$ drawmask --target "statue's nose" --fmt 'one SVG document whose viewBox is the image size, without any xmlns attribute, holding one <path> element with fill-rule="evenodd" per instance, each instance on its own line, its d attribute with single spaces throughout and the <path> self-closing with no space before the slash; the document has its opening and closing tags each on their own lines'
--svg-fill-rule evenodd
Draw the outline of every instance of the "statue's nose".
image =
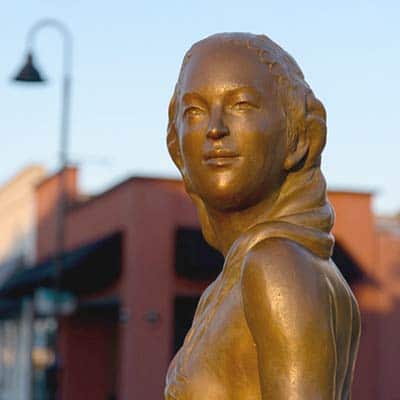
<svg viewBox="0 0 400 400">
<path fill-rule="evenodd" d="M 229 134 L 229 130 L 228 128 L 224 123 L 221 110 L 214 110 L 211 115 L 210 121 L 207 133 L 207 137 L 211 139 L 219 139 Z"/>
</svg>

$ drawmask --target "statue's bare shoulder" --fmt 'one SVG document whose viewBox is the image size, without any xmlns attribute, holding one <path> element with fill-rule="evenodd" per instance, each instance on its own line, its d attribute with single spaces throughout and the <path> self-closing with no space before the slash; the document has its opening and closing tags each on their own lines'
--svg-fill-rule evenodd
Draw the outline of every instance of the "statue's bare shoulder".
<svg viewBox="0 0 400 400">
<path fill-rule="evenodd" d="M 319 307 L 330 307 L 330 296 L 331 292 L 325 269 L 322 265 L 325 262 L 321 258 L 314 256 L 311 252 L 295 242 L 288 239 L 274 238 L 270 238 L 260 242 L 249 251 L 244 259 L 242 273 L 242 289 L 246 295 L 247 286 L 256 284 L 263 294 L 267 295 L 270 300 L 283 300 L 285 294 L 291 298 L 301 299 L 305 302 L 307 299 L 312 301 L 314 297 L 318 300 Z M 308 306 L 315 307 L 314 301 Z"/>
<path fill-rule="evenodd" d="M 328 262 L 321 259 L 293 241 L 286 239 L 266 239 L 252 248 L 244 259 L 241 282 L 243 305 L 247 322 L 257 348 L 260 371 L 260 382 L 264 392 L 270 394 L 268 398 L 285 399 L 294 394 L 304 393 L 304 398 L 314 398 L 317 392 L 320 399 L 331 399 L 335 389 L 336 347 L 334 328 L 334 313 L 332 303 L 332 288 L 324 271 L 323 263 Z M 282 375 L 289 378 L 282 381 Z M 270 383 L 279 377 L 278 381 Z"/>
</svg>

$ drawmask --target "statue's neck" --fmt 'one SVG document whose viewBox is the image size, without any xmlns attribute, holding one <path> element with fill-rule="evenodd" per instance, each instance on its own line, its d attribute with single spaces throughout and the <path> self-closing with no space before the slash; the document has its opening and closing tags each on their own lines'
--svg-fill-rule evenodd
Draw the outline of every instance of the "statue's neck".
<svg viewBox="0 0 400 400">
<path fill-rule="evenodd" d="M 208 221 L 214 233 L 214 239 L 212 245 L 215 247 L 225 256 L 237 238 L 245 232 L 254 226 L 267 221 L 271 218 L 270 213 L 272 200 L 276 199 L 266 199 L 261 202 L 251 207 L 237 211 L 222 211 L 209 207 L 205 206 L 208 217 Z"/>
</svg>

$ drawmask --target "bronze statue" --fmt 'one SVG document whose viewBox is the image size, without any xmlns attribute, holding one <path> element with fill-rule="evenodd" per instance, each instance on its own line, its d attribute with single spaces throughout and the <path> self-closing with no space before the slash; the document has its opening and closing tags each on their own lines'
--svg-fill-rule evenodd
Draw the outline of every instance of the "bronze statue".
<svg viewBox="0 0 400 400">
<path fill-rule="evenodd" d="M 240 33 L 225 33 L 211 36 L 195 44 L 186 54 L 169 108 L 168 149 L 183 178 L 187 190 L 197 206 L 203 233 L 207 241 L 226 256 L 223 271 L 202 295 L 190 330 L 183 345 L 169 367 L 165 392 L 166 400 L 350 400 L 351 383 L 360 334 L 360 318 L 357 304 L 349 287 L 331 259 L 334 240 L 331 234 L 334 215 L 326 196 L 326 184 L 320 169 L 321 153 L 326 141 L 326 119 L 324 107 L 311 91 L 294 59 L 275 43 L 265 36 Z"/>
</svg>

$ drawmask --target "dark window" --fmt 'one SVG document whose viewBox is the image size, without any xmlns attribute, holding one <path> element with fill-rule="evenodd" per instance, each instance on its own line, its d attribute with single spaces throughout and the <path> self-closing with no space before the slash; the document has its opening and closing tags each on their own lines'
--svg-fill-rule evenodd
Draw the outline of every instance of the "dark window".
<svg viewBox="0 0 400 400">
<path fill-rule="evenodd" d="M 340 243 L 336 242 L 334 248 L 332 258 L 335 263 L 339 269 L 349 285 L 352 285 L 363 279 L 363 273 L 361 269 L 352 257 L 344 248 Z"/>
<path fill-rule="evenodd" d="M 198 296 L 194 297 L 182 296 L 176 296 L 174 304 L 174 355 L 182 345 L 185 337 L 192 324 L 192 322 L 199 298 Z"/>
<path fill-rule="evenodd" d="M 204 239 L 200 230 L 192 228 L 179 228 L 176 232 L 176 238 L 175 269 L 178 276 L 194 280 L 203 281 L 214 280 L 222 268 L 224 260 L 223 256 L 217 251 L 207 244 L 207 243 Z"/>
</svg>

